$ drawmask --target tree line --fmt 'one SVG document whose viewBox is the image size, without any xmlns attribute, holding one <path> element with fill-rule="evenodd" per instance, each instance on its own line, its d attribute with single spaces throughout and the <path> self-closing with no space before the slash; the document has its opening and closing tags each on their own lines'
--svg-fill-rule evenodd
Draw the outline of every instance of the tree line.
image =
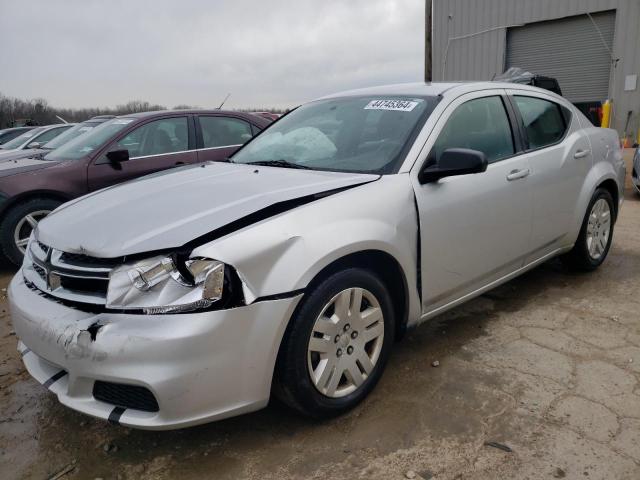
<svg viewBox="0 0 640 480">
<path fill-rule="evenodd" d="M 167 110 L 166 106 L 155 104 L 140 100 L 133 100 L 121 105 L 113 107 L 101 108 L 97 107 L 91 108 L 59 108 L 51 106 L 45 98 L 38 98 L 27 100 L 6 96 L 0 93 L 0 128 L 6 128 L 25 125 L 45 125 L 57 123 L 62 123 L 61 118 L 68 122 L 80 122 L 98 115 L 121 115 L 148 111 Z M 259 108 L 255 109 L 241 109 L 247 111 L 267 111 L 275 113 L 282 113 L 286 110 L 272 108 Z M 191 109 L 200 107 L 185 105 L 176 105 L 173 109 Z"/>
</svg>

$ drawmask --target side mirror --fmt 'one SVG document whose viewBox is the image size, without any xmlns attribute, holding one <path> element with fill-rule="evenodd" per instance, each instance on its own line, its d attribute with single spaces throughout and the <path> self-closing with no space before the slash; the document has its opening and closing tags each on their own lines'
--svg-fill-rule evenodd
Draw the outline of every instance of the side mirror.
<svg viewBox="0 0 640 480">
<path fill-rule="evenodd" d="M 125 161 L 129 161 L 129 151 L 126 149 L 119 150 L 115 150 L 107 152 L 106 156 L 110 163 L 113 168 L 117 170 L 121 170 L 122 168 L 121 163 Z"/>
<path fill-rule="evenodd" d="M 36 141 L 29 143 L 27 146 L 28 149 L 37 149 L 41 148 L 42 144 L 39 142 Z"/>
<path fill-rule="evenodd" d="M 481 173 L 487 170 L 488 163 L 487 158 L 483 152 L 475 150 L 460 148 L 453 148 L 443 151 L 437 164 L 428 164 L 419 172 L 418 179 L 421 184 L 435 182 L 444 177 Z"/>
</svg>

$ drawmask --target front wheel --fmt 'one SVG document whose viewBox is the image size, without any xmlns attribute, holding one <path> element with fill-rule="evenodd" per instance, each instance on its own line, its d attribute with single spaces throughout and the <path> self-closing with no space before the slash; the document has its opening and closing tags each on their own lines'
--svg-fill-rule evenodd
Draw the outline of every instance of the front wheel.
<svg viewBox="0 0 640 480">
<path fill-rule="evenodd" d="M 36 227 L 37 223 L 59 206 L 62 202 L 56 200 L 45 198 L 34 198 L 11 208 L 6 214 L 0 226 L 0 246 L 5 257 L 12 263 L 17 266 L 21 264 L 25 253 L 27 244 L 32 231 Z"/>
<path fill-rule="evenodd" d="M 394 331 L 394 315 L 388 290 L 375 274 L 359 268 L 352 268 L 329 276 L 309 292 L 292 318 L 279 352 L 276 370 L 276 394 L 287 404 L 307 416 L 318 418 L 325 418 L 340 414 L 354 407 L 368 395 L 381 376 L 393 343 Z"/>
<path fill-rule="evenodd" d="M 562 257 L 563 261 L 570 267 L 577 270 L 588 271 L 594 270 L 603 263 L 609 251 L 612 241 L 615 216 L 615 208 L 612 196 L 606 189 L 600 188 L 595 191 L 591 200 L 578 237 L 572 250 Z"/>
</svg>

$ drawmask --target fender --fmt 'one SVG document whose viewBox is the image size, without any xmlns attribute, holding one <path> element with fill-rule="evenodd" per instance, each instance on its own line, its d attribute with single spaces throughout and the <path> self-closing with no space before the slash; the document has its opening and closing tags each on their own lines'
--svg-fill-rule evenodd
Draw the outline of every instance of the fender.
<svg viewBox="0 0 640 480">
<path fill-rule="evenodd" d="M 420 307 L 417 286 L 417 244 L 418 226 L 413 194 L 408 174 L 388 175 L 377 181 L 330 196 L 268 219 L 196 248 L 192 252 L 192 256 L 204 256 L 222 261 L 234 267 L 243 283 L 246 303 L 251 303 L 256 299 L 304 289 L 321 270 L 335 261 L 350 254 L 368 250 L 377 250 L 389 254 L 399 263 L 407 282 L 409 293 L 409 323 L 419 317 Z"/>
</svg>

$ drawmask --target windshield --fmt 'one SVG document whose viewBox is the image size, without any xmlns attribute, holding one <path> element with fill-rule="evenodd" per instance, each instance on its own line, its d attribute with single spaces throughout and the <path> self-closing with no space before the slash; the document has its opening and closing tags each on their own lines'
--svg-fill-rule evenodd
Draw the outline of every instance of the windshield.
<svg viewBox="0 0 640 480">
<path fill-rule="evenodd" d="M 50 150 L 53 150 L 59 147 L 73 139 L 91 130 L 95 127 L 101 123 L 97 122 L 85 122 L 83 123 L 77 124 L 55 138 L 43 145 L 42 148 Z"/>
<path fill-rule="evenodd" d="M 34 136 L 42 131 L 43 127 L 35 128 L 28 131 L 22 134 L 10 141 L 4 144 L 0 148 L 9 150 L 10 149 L 14 149 L 18 148 Z"/>
<path fill-rule="evenodd" d="M 128 126 L 132 122 L 136 119 L 128 118 L 117 118 L 104 123 L 93 129 L 85 135 L 78 136 L 44 157 L 47 160 L 60 160 L 79 159 L 89 154 L 111 139 L 116 134 Z"/>
<path fill-rule="evenodd" d="M 235 163 L 257 163 L 323 170 L 368 173 L 393 173 L 398 169 L 419 130 L 437 102 L 437 97 L 381 96 L 344 97 L 317 101 L 301 106 L 271 126 L 230 159 Z"/>
</svg>

